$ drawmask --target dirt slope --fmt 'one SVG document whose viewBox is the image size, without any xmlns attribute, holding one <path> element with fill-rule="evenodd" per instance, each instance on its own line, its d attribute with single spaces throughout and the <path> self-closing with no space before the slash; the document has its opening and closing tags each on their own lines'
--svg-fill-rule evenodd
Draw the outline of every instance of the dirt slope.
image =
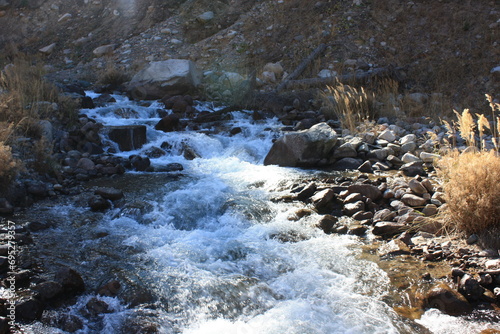
<svg viewBox="0 0 500 334">
<path fill-rule="evenodd" d="M 44 55 L 45 61 L 66 75 L 96 81 L 101 69 L 112 63 L 132 73 L 149 61 L 180 57 L 194 59 L 204 70 L 227 70 L 246 74 L 254 70 L 261 71 L 264 64 L 279 61 L 288 74 L 320 43 L 326 43 L 329 48 L 302 74 L 302 78 L 315 77 L 322 68 L 344 73 L 363 68 L 391 65 L 406 67 L 407 80 L 400 90 L 406 92 L 436 93 L 442 97 L 442 107 L 436 111 L 444 113 L 454 108 L 472 107 L 479 111 L 487 109 L 484 93 L 494 94 L 499 91 L 500 72 L 491 71 L 500 64 L 500 1 L 488 1 L 423 0 L 415 1 L 381 0 L 310 1 L 306 0 L 228 0 L 220 1 L 198 0 L 32 0 L 0 0 L 0 47 L 2 51 L 2 64 L 8 63 L 17 52 L 36 54 L 40 48 L 56 43 L 52 53 Z M 92 52 L 96 47 L 112 43 L 114 52 L 106 57 L 96 57 Z"/>
</svg>

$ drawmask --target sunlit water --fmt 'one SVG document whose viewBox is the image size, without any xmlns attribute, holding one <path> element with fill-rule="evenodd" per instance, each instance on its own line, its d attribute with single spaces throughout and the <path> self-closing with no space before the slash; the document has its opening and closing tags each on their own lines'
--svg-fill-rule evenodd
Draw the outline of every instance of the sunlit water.
<svg viewBox="0 0 500 334">
<path fill-rule="evenodd" d="M 83 111 L 107 125 L 148 124 L 148 144 L 137 151 L 116 153 L 125 157 L 168 142 L 172 147 L 166 156 L 151 160 L 157 168 L 172 162 L 181 163 L 185 170 L 172 176 L 165 173 L 128 173 L 122 183 L 127 201 L 141 205 L 116 208 L 103 215 L 90 213 L 85 202 L 56 206 L 44 209 L 44 215 L 53 215 L 59 226 L 38 236 L 42 256 L 46 255 L 46 265 L 71 265 L 82 273 L 88 285 L 94 289 L 113 278 L 121 281 L 126 292 L 138 287 L 150 292 L 152 298 L 142 305 L 128 305 L 126 299 L 99 297 L 109 304 L 112 312 L 93 319 L 84 319 L 85 328 L 81 333 L 129 333 L 126 320 L 146 308 L 154 310 L 154 321 L 163 333 L 237 334 L 376 333 L 426 333 L 425 327 L 436 333 L 476 333 L 481 326 L 430 311 L 416 324 L 399 317 L 385 300 L 392 290 L 388 277 L 375 263 L 360 258 L 360 240 L 350 236 L 327 235 L 313 226 L 319 216 L 313 215 L 294 222 L 288 218 L 304 204 L 270 201 L 304 178 L 310 178 L 313 172 L 273 166 L 263 166 L 262 162 L 280 125 L 277 120 L 253 121 L 249 113 L 239 111 L 223 130 L 210 128 L 205 133 L 192 131 L 165 133 L 153 129 L 159 118 L 156 111 L 162 105 L 155 103 L 148 107 L 141 107 L 117 95 L 118 102 L 106 107 Z M 89 287 L 89 293 L 66 311 L 79 317 L 86 302 L 95 295 Z M 189 161 L 182 157 L 183 142 L 199 153 L 200 158 Z M 111 112 L 119 107 L 132 108 L 134 116 L 127 119 L 119 118 Z M 30 328 L 39 333 L 59 333 L 58 329 L 36 324 Z M 226 132 L 233 126 L 239 126 L 244 131 L 232 137 Z"/>
</svg>

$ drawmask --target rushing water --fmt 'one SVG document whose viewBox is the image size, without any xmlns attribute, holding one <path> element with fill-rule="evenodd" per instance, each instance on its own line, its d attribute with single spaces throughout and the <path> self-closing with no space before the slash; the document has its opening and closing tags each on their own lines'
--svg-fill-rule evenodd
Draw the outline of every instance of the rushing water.
<svg viewBox="0 0 500 334">
<path fill-rule="evenodd" d="M 289 218 L 302 204 L 271 201 L 302 179 L 311 178 L 312 171 L 272 166 L 263 166 L 262 162 L 280 125 L 277 120 L 253 121 L 249 113 L 238 111 L 224 129 L 209 128 L 204 131 L 187 131 L 167 133 L 154 130 L 154 124 L 160 119 L 155 110 L 162 106 L 156 103 L 144 108 L 117 95 L 118 101 L 106 107 L 83 111 L 107 125 L 148 124 L 148 143 L 138 151 L 116 153 L 127 158 L 168 141 L 170 149 L 167 155 L 151 160 L 157 170 L 169 163 L 181 163 L 185 169 L 179 173 L 130 173 L 102 184 L 117 186 L 124 190 L 127 204 L 103 214 L 90 213 L 84 200 L 41 209 L 37 214 L 53 218 L 57 223 L 57 227 L 36 237 L 46 266 L 71 265 L 82 273 L 87 282 L 89 294 L 81 297 L 67 312 L 78 316 L 98 286 L 114 278 L 124 285 L 119 298 L 98 297 L 110 305 L 110 312 L 91 318 L 84 318 L 84 333 L 133 333 L 129 319 L 139 316 L 158 325 L 162 333 L 238 334 L 375 333 L 426 333 L 426 327 L 437 333 L 469 333 L 472 326 L 460 319 L 446 317 L 435 311 L 427 312 L 418 324 L 404 319 L 397 315 L 387 301 L 392 289 L 387 275 L 373 262 L 360 258 L 361 243 L 356 237 L 325 234 L 314 226 L 318 216 L 314 214 L 296 221 Z M 200 158 L 187 161 L 182 155 L 182 148 L 186 144 L 199 154 Z M 30 327 L 37 333 L 59 333 L 57 329 L 37 324 Z M 112 112 L 118 108 L 134 110 L 129 118 L 120 118 Z M 242 133 L 231 136 L 226 131 L 234 126 L 242 127 Z"/>
</svg>

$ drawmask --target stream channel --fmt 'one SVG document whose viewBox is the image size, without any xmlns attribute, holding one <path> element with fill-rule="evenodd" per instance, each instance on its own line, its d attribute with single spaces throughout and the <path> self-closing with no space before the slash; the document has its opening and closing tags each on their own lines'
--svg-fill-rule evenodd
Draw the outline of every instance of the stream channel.
<svg viewBox="0 0 500 334">
<path fill-rule="evenodd" d="M 155 130 L 154 126 L 160 119 L 156 111 L 164 106 L 158 102 L 148 104 L 133 102 L 122 96 L 114 96 L 118 101 L 105 106 L 81 111 L 107 126 L 142 124 L 147 126 L 147 143 L 140 150 L 121 152 L 110 143 L 108 148 L 123 157 L 140 154 L 153 147 L 168 147 L 166 155 L 151 159 L 155 172 L 128 172 L 120 177 L 90 182 L 88 186 L 110 186 L 123 189 L 126 203 L 103 213 L 91 212 L 85 199 L 38 205 L 24 219 L 44 219 L 56 222 L 56 227 L 36 234 L 37 254 L 47 268 L 69 266 L 81 273 L 87 286 L 86 293 L 63 311 L 82 318 L 85 328 L 76 333 L 139 333 L 134 324 L 139 320 L 156 326 L 161 333 L 214 334 L 447 333 L 478 333 L 485 324 L 445 315 L 436 310 L 429 310 L 417 321 L 405 319 L 394 311 L 396 291 L 385 271 L 363 254 L 363 245 L 371 242 L 355 236 L 327 234 L 314 226 L 320 216 L 313 214 L 296 221 L 288 219 L 305 204 L 270 200 L 289 192 L 293 185 L 326 172 L 263 165 L 264 158 L 282 126 L 277 119 L 253 121 L 251 112 L 235 112 L 221 129 L 209 128 L 166 133 Z M 93 317 L 83 316 L 82 309 L 90 298 L 97 298 L 109 304 L 110 312 Z M 110 280 L 119 280 L 123 289 L 117 297 L 98 297 L 95 290 Z M 64 333 L 55 327 L 34 323 L 25 328 L 35 333 Z M 162 172 L 162 166 L 179 162 L 185 169 L 178 172 Z M 200 156 L 186 161 L 181 150 L 187 145 Z M 117 116 L 113 111 L 119 109 L 131 111 L 127 117 Z M 229 129 L 240 126 L 241 133 L 230 135 Z M 199 104 L 198 110 L 210 109 L 211 104 Z"/>
</svg>

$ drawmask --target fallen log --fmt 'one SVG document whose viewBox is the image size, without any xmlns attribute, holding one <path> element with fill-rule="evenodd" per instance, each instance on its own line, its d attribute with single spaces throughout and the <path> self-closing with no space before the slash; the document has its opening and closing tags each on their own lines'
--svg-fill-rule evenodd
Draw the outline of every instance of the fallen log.
<svg viewBox="0 0 500 334">
<path fill-rule="evenodd" d="M 324 78 L 312 78 L 297 80 L 290 80 L 282 83 L 283 85 L 282 89 L 287 89 L 319 87 L 336 84 L 337 83 L 347 83 L 360 85 L 365 84 L 370 80 L 374 78 L 390 78 L 400 82 L 404 81 L 404 75 L 402 72 L 403 68 L 386 67 L 374 69 L 368 72 L 359 72 L 332 77 Z"/>
<path fill-rule="evenodd" d="M 320 44 L 319 46 L 315 48 L 312 53 L 300 63 L 293 72 L 286 77 L 284 81 L 277 86 L 276 91 L 278 92 L 282 90 L 286 86 L 288 82 L 294 79 L 300 75 L 305 69 L 309 64 L 311 62 L 326 49 L 326 44 Z"/>
</svg>

